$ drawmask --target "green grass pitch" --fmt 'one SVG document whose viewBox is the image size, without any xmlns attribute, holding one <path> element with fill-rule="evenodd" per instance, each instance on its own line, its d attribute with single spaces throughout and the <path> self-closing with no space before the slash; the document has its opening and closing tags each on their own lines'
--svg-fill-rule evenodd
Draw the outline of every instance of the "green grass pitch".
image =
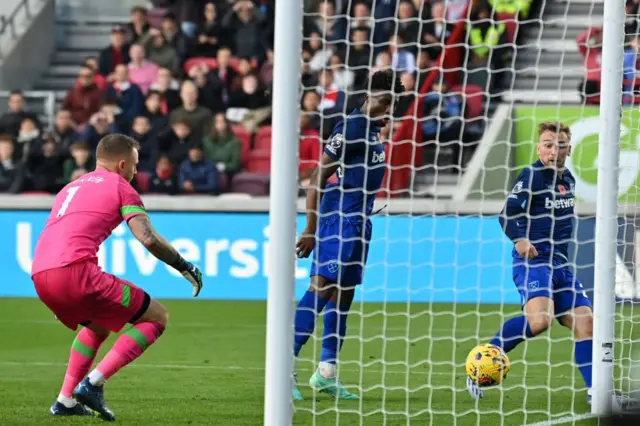
<svg viewBox="0 0 640 426">
<path fill-rule="evenodd" d="M 504 386 L 487 391 L 483 400 L 477 405 L 466 395 L 463 363 L 470 348 L 491 336 L 503 320 L 497 306 L 445 305 L 412 304 L 409 309 L 405 304 L 356 304 L 349 322 L 349 333 L 342 352 L 341 378 L 353 388 L 361 385 L 362 401 L 343 401 L 337 404 L 326 395 L 313 395 L 309 387 L 301 387 L 307 401 L 296 404 L 294 425 L 524 425 L 556 418 L 588 412 L 582 380 L 573 362 L 571 333 L 555 324 L 550 334 L 522 345 L 510 354 L 512 369 Z M 265 324 L 265 303 L 255 302 L 188 301 L 164 301 L 171 314 L 170 325 L 163 337 L 136 362 L 119 373 L 107 385 L 107 399 L 122 425 L 260 425 L 263 418 Z M 0 299 L 0 426 L 102 423 L 96 419 L 70 419 L 50 418 L 48 410 L 59 390 L 74 333 L 56 322 L 49 311 L 36 299 Z M 298 367 L 300 381 L 305 384 L 316 364 L 321 342 L 311 340 L 303 350 Z M 624 335 L 640 337 L 637 329 L 629 328 L 631 321 L 619 323 Z M 629 346 L 618 346 L 619 356 L 629 358 Z M 504 314 L 518 313 L 518 307 L 508 306 Z M 591 419 L 574 424 L 596 424 Z M 101 350 L 101 356 L 110 344 L 111 340 Z M 550 346 L 548 336 L 557 341 Z"/>
</svg>

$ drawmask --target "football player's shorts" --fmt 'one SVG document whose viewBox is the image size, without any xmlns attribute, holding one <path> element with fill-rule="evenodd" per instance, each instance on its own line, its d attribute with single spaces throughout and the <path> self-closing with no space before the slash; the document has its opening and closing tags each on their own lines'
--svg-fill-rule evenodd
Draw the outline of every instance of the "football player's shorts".
<svg viewBox="0 0 640 426">
<path fill-rule="evenodd" d="M 59 321 L 72 330 L 76 330 L 78 325 L 83 325 L 90 322 L 114 332 L 118 332 L 128 323 L 134 323 L 145 313 L 150 303 L 150 296 L 142 289 L 127 281 L 105 272 L 95 262 L 90 261 L 71 264 L 64 267 L 56 268 L 39 272 L 31 277 L 40 300 L 52 311 Z"/>
<path fill-rule="evenodd" d="M 521 296 L 523 306 L 528 301 L 537 297 L 545 297 L 553 299 L 556 318 L 573 309 L 582 306 L 592 306 L 581 283 L 568 266 L 567 262 L 556 257 L 551 262 L 547 256 L 541 256 L 541 259 L 524 260 L 520 258 L 513 258 L 513 280 Z"/>
<path fill-rule="evenodd" d="M 363 280 L 365 264 L 367 260 L 372 231 L 372 226 L 370 220 L 342 218 L 337 215 L 333 215 L 327 218 L 320 218 L 316 246 L 314 250 L 310 276 L 320 275 L 333 283 L 350 286 L 361 284 Z"/>
</svg>

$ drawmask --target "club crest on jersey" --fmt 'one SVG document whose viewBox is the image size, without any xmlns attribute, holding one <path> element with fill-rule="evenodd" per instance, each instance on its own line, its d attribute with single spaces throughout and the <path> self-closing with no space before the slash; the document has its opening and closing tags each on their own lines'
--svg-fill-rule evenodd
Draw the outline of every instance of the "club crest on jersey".
<svg viewBox="0 0 640 426">
<path fill-rule="evenodd" d="M 536 280 L 529 283 L 528 286 L 529 291 L 533 291 L 538 290 L 540 286 L 539 281 Z"/>
<path fill-rule="evenodd" d="M 333 136 L 329 141 L 328 145 L 327 146 L 327 150 L 328 150 L 335 155 L 338 155 L 338 153 L 342 146 L 344 142 L 344 135 L 340 133 L 338 133 Z"/>
<path fill-rule="evenodd" d="M 561 184 L 558 185 L 558 189 L 560 193 L 560 194 L 565 195 L 567 194 L 567 191 L 565 187 Z"/>
<path fill-rule="evenodd" d="M 332 262 L 328 263 L 327 268 L 331 273 L 335 273 L 338 271 L 339 267 L 337 262 L 335 261 L 330 261 Z"/>
<path fill-rule="evenodd" d="M 515 195 L 516 194 L 520 193 L 523 189 L 523 183 L 524 182 L 520 181 L 518 182 L 517 182 L 512 191 Z"/>
</svg>

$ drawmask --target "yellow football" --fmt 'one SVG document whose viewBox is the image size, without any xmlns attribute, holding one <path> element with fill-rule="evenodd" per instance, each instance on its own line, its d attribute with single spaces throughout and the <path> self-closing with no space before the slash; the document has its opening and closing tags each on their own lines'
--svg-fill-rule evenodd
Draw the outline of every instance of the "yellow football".
<svg viewBox="0 0 640 426">
<path fill-rule="evenodd" d="M 482 344 L 473 348 L 468 355 L 465 365 L 465 369 L 468 376 L 477 384 L 481 387 L 488 387 L 501 384 L 510 370 L 510 362 L 508 357 L 502 349 L 492 344 Z"/>
</svg>

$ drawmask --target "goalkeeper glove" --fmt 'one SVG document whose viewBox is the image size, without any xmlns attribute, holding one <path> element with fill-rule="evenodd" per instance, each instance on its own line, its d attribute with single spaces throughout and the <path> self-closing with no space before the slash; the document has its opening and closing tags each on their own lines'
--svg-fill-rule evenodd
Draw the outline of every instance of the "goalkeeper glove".
<svg viewBox="0 0 640 426">
<path fill-rule="evenodd" d="M 201 271 L 196 266 L 191 263 L 186 261 L 179 254 L 176 260 L 171 266 L 175 268 L 179 272 L 180 272 L 185 279 L 190 282 L 193 287 L 193 297 L 197 297 L 201 290 L 203 286 L 203 280 Z"/>
</svg>

